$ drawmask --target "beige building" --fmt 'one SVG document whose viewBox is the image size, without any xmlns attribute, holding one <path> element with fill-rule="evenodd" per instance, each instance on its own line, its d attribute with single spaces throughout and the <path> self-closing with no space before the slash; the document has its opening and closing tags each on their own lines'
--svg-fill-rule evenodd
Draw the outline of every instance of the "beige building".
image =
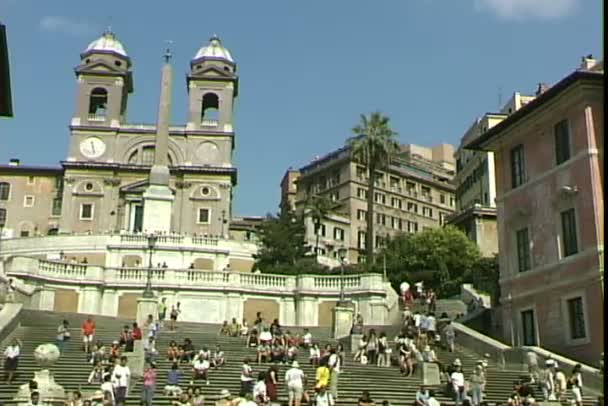
<svg viewBox="0 0 608 406">
<path fill-rule="evenodd" d="M 455 154 L 456 164 L 456 175 L 454 179 L 456 203 L 456 212 L 448 218 L 448 223 L 456 226 L 464 231 L 471 240 L 477 244 L 484 256 L 490 257 L 498 253 L 498 243 L 496 213 L 496 178 L 493 152 L 485 151 L 473 151 L 463 148 L 478 137 L 535 98 L 532 96 L 528 96 L 515 92 L 513 96 L 506 104 L 499 113 L 487 113 L 472 124 L 462 138 L 459 146 Z"/>
<path fill-rule="evenodd" d="M 445 223 L 445 218 L 455 210 L 454 188 L 451 182 L 454 175 L 455 165 L 453 157 L 454 151 L 451 145 L 444 144 L 429 148 L 408 144 L 402 146 L 401 152 L 394 160 L 388 171 L 377 171 L 375 206 L 376 219 L 375 242 L 376 247 L 380 247 L 386 236 L 406 232 L 414 233 L 427 228 L 438 227 Z M 352 263 L 358 262 L 365 249 L 367 194 L 367 181 L 369 174 L 366 167 L 358 164 L 352 159 L 349 149 L 345 147 L 328 154 L 299 169 L 299 175 L 296 185 L 295 206 L 297 211 L 304 211 L 308 198 L 313 195 L 325 196 L 339 206 L 335 213 L 326 219 L 320 231 L 320 253 L 331 260 L 337 258 L 337 249 L 344 247 L 348 249 L 348 260 Z M 316 241 L 311 220 L 307 220 L 307 239 L 309 243 Z M 281 206 L 288 205 L 283 200 Z M 283 198 L 289 195 L 282 193 Z"/>
<path fill-rule="evenodd" d="M 586 56 L 581 67 L 551 87 L 539 93 L 535 99 L 464 147 L 480 151 L 490 151 L 495 154 L 500 282 L 504 336 L 515 345 L 538 346 L 596 365 L 604 348 L 603 285 L 604 191 L 603 178 L 604 124 L 604 80 L 603 65 L 593 65 L 595 61 Z"/>
<path fill-rule="evenodd" d="M 229 51 L 214 37 L 194 55 L 187 75 L 188 99 L 188 115 L 186 123 L 180 126 L 169 125 L 170 98 L 161 101 L 158 124 L 134 124 L 127 121 L 128 98 L 134 89 L 132 63 L 125 49 L 113 33 L 106 32 L 81 52 L 79 65 L 75 68 L 76 88 L 75 112 L 70 122 L 69 150 L 60 167 L 42 171 L 33 167 L 3 166 L 0 175 L 0 206 L 7 220 L 4 233 L 11 236 L 56 233 L 102 233 L 124 231 L 153 232 L 144 228 L 144 195 L 151 185 L 149 179 L 157 144 L 167 151 L 169 210 L 162 211 L 171 219 L 167 228 L 170 232 L 227 236 L 230 225 L 233 191 L 237 181 L 237 170 L 232 163 L 235 134 L 233 128 L 233 110 L 238 91 L 236 65 Z M 170 66 L 167 61 L 163 85 L 169 95 L 172 80 Z M 168 133 L 164 144 L 158 144 L 162 139 L 162 125 L 166 125 Z"/>
</svg>

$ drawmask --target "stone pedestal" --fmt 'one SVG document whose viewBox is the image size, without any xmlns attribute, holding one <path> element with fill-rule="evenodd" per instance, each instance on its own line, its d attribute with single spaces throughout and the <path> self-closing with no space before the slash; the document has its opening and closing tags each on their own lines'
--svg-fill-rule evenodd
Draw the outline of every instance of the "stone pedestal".
<svg viewBox="0 0 608 406">
<path fill-rule="evenodd" d="M 66 397 L 64 388 L 56 383 L 51 372 L 48 368 L 52 366 L 60 357 L 59 349 L 53 344 L 42 344 L 37 347 L 34 352 L 34 357 L 37 363 L 41 366 L 42 370 L 34 373 L 34 379 L 38 385 L 38 391 L 40 394 L 40 404 L 49 405 L 65 405 Z M 29 405 L 31 395 L 28 382 L 20 386 L 17 394 L 14 399 L 18 405 Z"/>
<path fill-rule="evenodd" d="M 434 363 L 424 362 L 422 365 L 422 385 L 429 386 L 437 386 L 441 384 L 440 371 L 438 365 Z"/>
<path fill-rule="evenodd" d="M 135 341 L 134 346 L 133 352 L 124 354 L 128 357 L 128 362 L 127 364 L 130 370 L 132 375 L 131 379 L 136 381 L 143 377 L 144 370 L 145 364 L 145 355 L 143 345 L 143 339 Z"/>
<path fill-rule="evenodd" d="M 353 306 L 345 303 L 340 303 L 334 308 L 333 315 L 333 328 L 332 330 L 334 339 L 338 339 L 349 336 L 353 324 L 354 312 Z"/>
<path fill-rule="evenodd" d="M 148 317 L 148 315 L 152 315 L 155 321 L 158 317 L 157 310 L 157 298 L 144 298 L 142 297 L 137 299 L 137 311 L 136 320 L 139 325 L 142 329 Z"/>
<path fill-rule="evenodd" d="M 143 225 L 143 231 L 151 233 L 159 233 L 163 232 L 167 233 L 171 232 L 171 223 L 172 205 L 174 197 L 169 186 L 151 184 L 147 189 L 143 195 L 144 204 Z"/>
<path fill-rule="evenodd" d="M 349 349 L 351 354 L 355 355 L 359 348 L 359 343 L 363 335 L 361 334 L 351 334 L 350 337 L 350 347 Z"/>
</svg>

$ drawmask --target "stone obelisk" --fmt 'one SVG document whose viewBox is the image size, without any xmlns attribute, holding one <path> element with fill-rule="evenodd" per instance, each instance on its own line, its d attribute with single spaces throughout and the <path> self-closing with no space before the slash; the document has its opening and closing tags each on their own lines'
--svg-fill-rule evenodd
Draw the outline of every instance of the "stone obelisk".
<svg viewBox="0 0 608 406">
<path fill-rule="evenodd" d="M 171 54 L 168 48 L 164 56 L 165 60 L 162 70 L 161 88 L 157 123 L 156 130 L 154 163 L 150 171 L 148 187 L 143 195 L 144 205 L 143 230 L 148 233 L 155 233 L 170 232 L 172 208 L 174 197 L 169 186 L 170 174 L 168 164 L 168 148 L 172 79 Z"/>
</svg>

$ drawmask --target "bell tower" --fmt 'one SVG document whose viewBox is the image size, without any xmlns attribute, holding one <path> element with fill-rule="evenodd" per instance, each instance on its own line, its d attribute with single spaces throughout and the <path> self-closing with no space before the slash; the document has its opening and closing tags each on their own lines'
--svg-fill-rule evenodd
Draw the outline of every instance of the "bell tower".
<svg viewBox="0 0 608 406">
<path fill-rule="evenodd" d="M 81 60 L 75 71 L 77 78 L 77 87 L 76 108 L 72 122 L 73 126 L 83 125 L 101 127 L 118 127 L 120 123 L 125 121 L 128 95 L 133 92 L 133 86 L 131 69 L 131 62 L 123 46 L 114 33 L 107 29 L 101 37 L 90 43 L 80 56 Z"/>
<path fill-rule="evenodd" d="M 191 69 L 187 76 L 189 99 L 189 108 L 187 130 L 204 130 L 202 131 L 233 133 L 234 101 L 238 94 L 238 78 L 236 74 L 236 65 L 230 53 L 222 44 L 218 36 L 213 36 L 210 40 L 208 45 L 200 48 L 190 64 Z"/>
</svg>

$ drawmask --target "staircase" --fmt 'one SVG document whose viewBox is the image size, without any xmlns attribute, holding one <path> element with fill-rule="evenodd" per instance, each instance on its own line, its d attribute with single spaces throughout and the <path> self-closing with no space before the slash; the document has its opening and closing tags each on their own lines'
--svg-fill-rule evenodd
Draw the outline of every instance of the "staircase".
<svg viewBox="0 0 608 406">
<path fill-rule="evenodd" d="M 81 347 L 79 327 L 86 315 L 72 314 L 55 314 L 47 312 L 26 311 L 22 318 L 22 325 L 11 335 L 21 339 L 24 344 L 18 375 L 14 384 L 10 386 L 0 382 L 0 401 L 10 405 L 18 387 L 33 377 L 33 371 L 37 369 L 32 353 L 38 344 L 55 341 L 56 328 L 65 317 L 72 327 L 72 340 L 66 346 L 62 357 L 53 368 L 56 381 L 67 390 L 95 391 L 99 385 L 88 385 L 86 381 L 92 366 L 86 362 Z M 255 359 L 255 349 L 246 348 L 242 339 L 216 336 L 219 326 L 188 323 L 179 323 L 178 331 L 174 333 L 164 330 L 159 333 L 157 348 L 162 356 L 170 340 L 182 341 L 187 337 L 191 338 L 197 349 L 204 344 L 212 349 L 219 342 L 226 354 L 227 362 L 223 368 L 210 371 L 210 386 L 197 380 L 207 401 L 216 399 L 221 389 L 227 389 L 233 394 L 238 394 L 240 385 L 240 363 L 246 356 Z M 409 378 L 402 377 L 396 367 L 384 368 L 353 363 L 351 357 L 347 356 L 345 372 L 340 376 L 338 405 L 356 405 L 362 390 L 369 390 L 377 404 L 389 399 L 392 405 L 411 405 L 421 381 L 419 373 Z M 486 400 L 491 403 L 505 402 L 509 395 L 514 381 L 521 375 L 521 371 L 500 371 L 490 365 L 487 376 Z M 116 339 L 123 326 L 132 321 L 113 318 L 96 317 L 97 336 L 105 345 Z M 466 375 L 471 372 L 477 360 L 476 356 L 471 352 L 460 349 L 453 354 L 438 350 L 438 356 L 446 366 L 456 357 L 461 359 Z M 169 405 L 169 400 L 162 393 L 171 364 L 160 356 L 157 362 L 158 373 L 157 388 L 154 404 Z M 308 363 L 308 353 L 301 353 L 300 364 L 310 381 L 314 381 L 314 370 Z M 331 342 L 328 328 L 312 328 L 313 336 L 322 343 Z M 135 382 L 130 392 L 128 404 L 138 405 L 141 391 L 141 382 Z M 289 366 L 280 366 L 279 399 L 286 404 L 287 395 L 283 381 L 284 372 Z M 186 388 L 191 376 L 190 367 L 182 366 L 184 373 L 181 387 Z M 442 388 L 435 388 L 438 400 L 443 403 L 453 403 L 443 392 Z M 269 365 L 251 364 L 255 372 L 266 371 Z M 593 398 L 587 397 L 584 404 L 594 404 Z M 535 391 L 536 399 L 541 399 L 540 391 Z M 291 332 L 302 331 L 298 328 L 290 328 Z M 376 328 L 379 333 L 383 328 Z"/>
</svg>

